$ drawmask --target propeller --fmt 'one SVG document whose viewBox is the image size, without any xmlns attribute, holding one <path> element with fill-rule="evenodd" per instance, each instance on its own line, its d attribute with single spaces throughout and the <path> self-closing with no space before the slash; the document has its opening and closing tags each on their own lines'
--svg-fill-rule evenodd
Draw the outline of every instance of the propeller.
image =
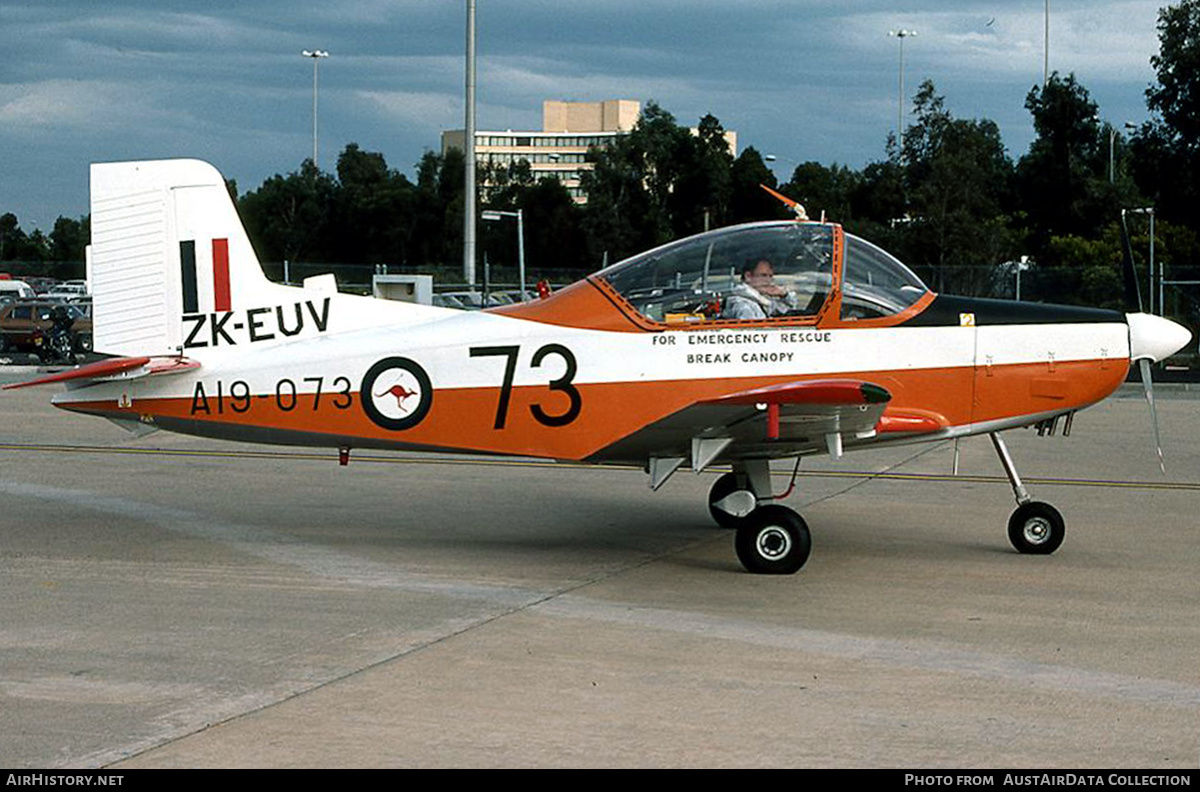
<svg viewBox="0 0 1200 792">
<path fill-rule="evenodd" d="M 1163 360 L 1189 343 L 1192 334 L 1186 328 L 1170 320 L 1151 314 L 1145 313 L 1135 268 L 1132 247 L 1126 221 L 1126 211 L 1122 210 L 1121 217 L 1125 267 L 1124 279 L 1127 303 L 1131 292 L 1136 295 L 1138 313 L 1126 313 L 1130 336 L 1130 359 L 1138 363 L 1146 399 L 1150 410 L 1156 449 L 1161 471 L 1166 474 L 1164 457 L 1153 389 L 1151 363 Z"/>
</svg>

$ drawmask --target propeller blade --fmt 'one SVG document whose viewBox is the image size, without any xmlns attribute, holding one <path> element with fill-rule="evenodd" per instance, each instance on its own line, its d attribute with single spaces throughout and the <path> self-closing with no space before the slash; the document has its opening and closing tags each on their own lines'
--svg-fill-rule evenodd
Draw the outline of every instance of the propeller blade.
<svg viewBox="0 0 1200 792">
<path fill-rule="evenodd" d="M 1127 307 L 1132 307 L 1133 302 L 1132 297 L 1136 294 L 1136 306 L 1139 313 L 1144 311 L 1143 304 L 1130 237 L 1126 220 L 1126 211 L 1122 209 L 1121 214 L 1122 239 L 1124 244 L 1124 261 L 1123 276 L 1125 296 Z"/>
<path fill-rule="evenodd" d="M 1164 458 L 1154 398 L 1151 371 L 1151 361 L 1147 358 L 1141 358 L 1139 362 L 1141 375 L 1145 391 L 1146 398 L 1150 409 L 1157 455 L 1163 475 L 1166 475 Z"/>
</svg>

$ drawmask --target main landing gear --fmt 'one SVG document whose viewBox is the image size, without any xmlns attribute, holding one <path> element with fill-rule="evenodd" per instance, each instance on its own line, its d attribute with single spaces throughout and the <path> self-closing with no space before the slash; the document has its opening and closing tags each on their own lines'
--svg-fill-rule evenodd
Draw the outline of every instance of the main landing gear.
<svg viewBox="0 0 1200 792">
<path fill-rule="evenodd" d="M 735 547 L 738 558 L 748 571 L 761 574 L 793 574 L 803 567 L 811 551 L 811 535 L 803 518 L 792 509 L 773 502 L 768 460 L 748 460 L 734 464 L 733 471 L 718 478 L 710 490 L 708 503 L 711 516 L 719 525 L 736 531 Z M 1021 481 L 1005 444 L 998 433 L 990 433 L 991 439 L 1009 480 L 1018 506 L 1008 521 L 1008 536 L 1014 548 L 1022 554 L 1047 555 L 1056 551 L 1065 538 L 1065 523 L 1060 512 L 1048 503 L 1033 500 Z"/>
<path fill-rule="evenodd" d="M 1013 490 L 1018 506 L 1009 519 L 1008 528 L 1009 539 L 1016 550 L 1024 554 L 1048 555 L 1054 552 L 1062 543 L 1065 536 L 1065 523 L 1059 511 L 1049 504 L 1033 500 L 1021 481 L 1005 444 L 998 433 L 991 433 L 990 436 Z"/>
<path fill-rule="evenodd" d="M 749 572 L 762 574 L 793 574 L 803 566 L 811 552 L 811 536 L 805 521 L 798 513 L 787 507 L 772 502 L 769 462 L 765 460 L 752 460 L 734 465 L 734 471 L 719 477 L 710 490 L 709 499 L 710 513 L 719 525 L 736 531 L 735 548 L 738 558 Z"/>
</svg>

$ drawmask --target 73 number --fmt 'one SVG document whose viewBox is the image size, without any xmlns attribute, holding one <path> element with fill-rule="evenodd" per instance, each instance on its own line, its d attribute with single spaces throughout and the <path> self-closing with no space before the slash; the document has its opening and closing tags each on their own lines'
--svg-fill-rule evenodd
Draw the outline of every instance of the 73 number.
<svg viewBox="0 0 1200 792">
<path fill-rule="evenodd" d="M 575 356 L 568 348 L 560 344 L 552 343 L 540 347 L 534 354 L 530 363 L 530 368 L 539 368 L 548 356 L 557 356 L 565 362 L 566 370 L 562 376 L 549 382 L 549 389 L 564 394 L 567 399 L 567 410 L 556 414 L 548 412 L 541 404 L 532 404 L 529 409 L 535 419 L 546 426 L 559 427 L 572 423 L 579 415 L 582 405 L 581 394 L 573 383 L 577 368 Z M 469 353 L 471 357 L 504 357 L 506 362 L 494 424 L 495 429 L 505 429 L 520 350 L 518 345 L 471 347 Z"/>
</svg>

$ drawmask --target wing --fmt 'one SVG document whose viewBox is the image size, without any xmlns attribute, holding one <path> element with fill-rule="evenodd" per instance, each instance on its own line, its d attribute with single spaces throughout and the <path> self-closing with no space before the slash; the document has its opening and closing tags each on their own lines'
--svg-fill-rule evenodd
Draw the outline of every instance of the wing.
<svg viewBox="0 0 1200 792">
<path fill-rule="evenodd" d="M 859 444 L 872 441 L 881 434 L 920 434 L 938 431 L 948 424 L 941 416 L 891 409 L 891 393 L 880 385 L 855 379 L 823 379 L 792 382 L 732 393 L 715 399 L 697 402 L 637 432 L 608 451 L 625 459 L 648 459 L 652 487 L 658 487 L 690 457 L 692 470 L 700 471 L 713 464 L 741 459 L 767 459 L 827 452 L 838 458 L 846 443 Z"/>
<path fill-rule="evenodd" d="M 884 387 L 863 381 L 838 379 L 797 382 L 770 386 L 733 394 L 707 402 L 702 405 L 725 413 L 722 423 L 704 430 L 713 437 L 700 437 L 701 454 L 693 454 L 693 464 L 702 468 L 728 447 L 737 442 L 742 455 L 755 446 L 774 444 L 801 445 L 808 451 L 822 445 L 840 457 L 843 435 L 865 438 L 874 435 L 876 426 L 892 396 Z"/>
</svg>

